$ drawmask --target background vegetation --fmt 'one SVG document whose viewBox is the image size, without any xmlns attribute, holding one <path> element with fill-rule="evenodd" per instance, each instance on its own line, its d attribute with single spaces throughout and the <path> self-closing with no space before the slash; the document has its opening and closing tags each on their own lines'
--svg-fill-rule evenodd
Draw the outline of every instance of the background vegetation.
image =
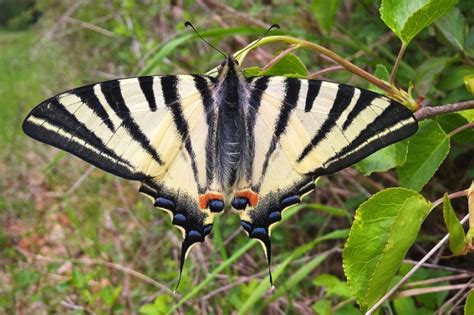
<svg viewBox="0 0 474 315">
<path fill-rule="evenodd" d="M 181 285 L 176 295 L 171 292 L 177 281 L 180 237 L 166 215 L 137 193 L 138 184 L 115 178 L 71 156 L 26 138 L 20 128 L 24 116 L 35 104 L 59 92 L 90 82 L 140 74 L 205 73 L 221 62 L 223 57 L 198 40 L 182 23 L 190 19 L 206 38 L 228 53 L 239 50 L 261 35 L 270 23 L 279 23 L 282 29 L 273 33 L 289 35 L 325 46 L 387 82 L 403 41 L 406 50 L 396 76 L 396 85 L 409 92 L 418 108 L 472 100 L 474 68 L 474 3 L 470 1 L 411 1 L 419 15 L 399 7 L 407 1 L 385 1 L 381 20 L 379 1 L 364 0 L 290 1 L 231 1 L 225 5 L 213 0 L 160 2 L 151 0 L 63 1 L 44 0 L 32 1 L 0 0 L 0 313 L 36 314 L 53 313 L 128 313 L 161 314 L 173 310 L 183 313 L 282 313 L 359 314 L 370 307 L 393 285 L 448 232 L 457 236 L 438 250 L 410 279 L 399 294 L 383 305 L 383 312 L 390 314 L 474 313 L 474 294 L 468 294 L 473 285 L 472 233 L 466 237 L 458 219 L 468 213 L 466 194 L 474 175 L 473 110 L 434 116 L 424 121 L 417 136 L 353 167 L 321 179 L 315 192 L 308 197 L 305 204 L 287 211 L 284 222 L 273 232 L 275 293 L 270 294 L 263 252 L 242 231 L 236 215 L 226 214 L 215 223 L 212 236 L 190 253 Z M 366 81 L 312 51 L 297 50 L 298 60 L 290 55 L 271 69 L 287 75 L 304 75 L 372 88 Z M 243 65 L 261 72 L 286 45 L 275 43 L 253 50 Z M 357 247 L 364 238 L 370 240 L 366 246 L 383 266 L 358 265 Z M 386 227 L 368 224 L 375 218 L 396 215 L 408 220 L 386 223 L 396 231 L 384 240 Z M 378 251 L 376 246 L 394 246 L 394 251 Z M 442 203 L 444 193 L 448 193 L 443 209 L 433 207 Z M 352 225 L 352 232 L 343 254 L 343 248 Z M 400 186 L 411 189 L 387 189 Z"/>
</svg>

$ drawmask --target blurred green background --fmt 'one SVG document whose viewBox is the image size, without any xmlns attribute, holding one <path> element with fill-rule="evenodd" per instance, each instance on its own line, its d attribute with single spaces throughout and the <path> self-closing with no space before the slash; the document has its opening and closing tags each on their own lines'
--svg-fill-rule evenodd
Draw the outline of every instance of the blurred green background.
<svg viewBox="0 0 474 315">
<path fill-rule="evenodd" d="M 212 0 L 190 1 L 118 0 L 96 1 L 26 1 L 0 0 L 0 313 L 10 314 L 83 313 L 163 313 L 203 281 L 195 296 L 181 305 L 178 312 L 222 314 L 244 307 L 243 313 L 264 312 L 269 314 L 322 312 L 321 300 L 328 301 L 336 314 L 360 314 L 347 286 L 342 269 L 341 253 L 354 210 L 373 193 L 399 183 L 393 173 L 377 173 L 365 178 L 354 167 L 320 180 L 317 191 L 306 198 L 309 206 L 292 209 L 292 216 L 273 232 L 273 267 L 280 275 L 276 282 L 277 294 L 271 296 L 257 288 L 266 276 L 266 261 L 262 250 L 246 237 L 235 214 L 223 215 L 215 225 L 212 236 L 190 253 L 180 288 L 175 295 L 170 293 L 177 281 L 180 234 L 173 228 L 167 215 L 155 209 L 149 201 L 137 193 L 138 184 L 124 181 L 94 169 L 78 159 L 27 138 L 21 131 L 21 123 L 27 112 L 41 101 L 67 89 L 107 79 L 144 74 L 203 73 L 222 62 L 222 56 L 207 46 L 182 25 L 189 19 L 205 37 L 225 52 L 230 53 L 242 48 L 262 34 L 271 23 L 280 23 L 281 29 L 274 34 L 285 34 L 313 41 L 331 49 L 372 73 L 379 64 L 391 69 L 401 44 L 379 18 L 379 1 L 229 1 L 225 4 Z M 459 2 L 449 20 L 439 21 L 422 31 L 408 47 L 397 77 L 397 84 L 407 89 L 412 81 L 415 96 L 424 96 L 435 104 L 444 104 L 473 98 L 464 85 L 463 77 L 474 72 L 474 2 L 467 0 Z M 423 192 L 428 199 L 435 200 L 445 192 L 465 189 L 474 175 L 472 138 L 459 133 L 457 144 Z M 307 52 L 297 52 L 312 76 L 365 87 L 369 84 L 349 73 L 341 70 L 320 56 Z M 440 214 L 434 214 L 425 224 L 416 246 L 409 252 L 409 259 L 419 259 L 445 232 Z M 421 314 L 431 314 L 447 300 L 450 293 L 440 292 L 399 301 L 394 310 L 412 302 Z M 245 66 L 264 66 L 283 47 L 275 45 L 257 49 L 246 60 Z M 461 46 L 447 30 L 455 19 L 462 19 L 466 33 Z M 462 124 L 463 115 L 449 114 L 437 118 L 447 132 Z M 425 268 L 416 275 L 419 280 L 450 273 L 442 268 Z M 460 257 L 444 263 L 461 269 L 473 266 L 472 258 Z M 317 238 L 334 232 L 324 242 Z M 215 278 L 207 278 L 214 270 Z"/>
</svg>

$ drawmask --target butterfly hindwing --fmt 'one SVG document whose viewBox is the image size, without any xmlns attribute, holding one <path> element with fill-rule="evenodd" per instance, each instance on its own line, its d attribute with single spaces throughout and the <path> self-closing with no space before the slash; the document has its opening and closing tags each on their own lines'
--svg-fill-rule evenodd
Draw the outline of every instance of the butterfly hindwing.
<svg viewBox="0 0 474 315">
<path fill-rule="evenodd" d="M 171 213 L 173 223 L 182 230 L 185 240 L 183 244 L 183 262 L 188 250 L 193 243 L 202 241 L 210 231 L 214 214 L 209 209 L 208 204 L 201 202 L 209 187 L 209 178 L 213 177 L 207 166 L 208 134 L 213 130 L 211 90 L 213 79 L 207 76 L 184 75 L 180 76 L 153 76 L 115 80 L 89 85 L 60 94 L 40 104 L 28 115 L 23 124 L 23 129 L 29 136 L 67 151 L 106 171 L 124 178 L 143 182 L 140 191 L 152 198 L 154 205 Z"/>
</svg>

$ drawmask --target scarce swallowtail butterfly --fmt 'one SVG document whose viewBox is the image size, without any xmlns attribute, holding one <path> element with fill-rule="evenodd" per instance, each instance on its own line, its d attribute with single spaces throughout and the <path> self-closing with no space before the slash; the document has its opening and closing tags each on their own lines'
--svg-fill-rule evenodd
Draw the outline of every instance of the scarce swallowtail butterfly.
<svg viewBox="0 0 474 315">
<path fill-rule="evenodd" d="M 332 82 L 276 76 L 245 77 L 234 56 L 228 55 L 220 66 L 216 77 L 204 75 L 178 75 L 146 76 L 113 80 L 80 87 L 57 95 L 43 102 L 33 109 L 23 122 L 23 130 L 30 137 L 69 152 L 105 171 L 124 178 L 141 182 L 140 192 L 149 197 L 156 207 L 169 212 L 173 223 L 182 231 L 183 237 L 180 262 L 180 278 L 185 259 L 192 246 L 203 241 L 211 232 L 214 218 L 230 207 L 238 212 L 242 226 L 249 236 L 260 241 L 264 248 L 270 271 L 271 253 L 271 228 L 281 220 L 284 209 L 301 202 L 302 197 L 315 189 L 315 178 L 336 172 L 357 162 L 379 149 L 410 136 L 417 130 L 417 123 L 410 110 L 395 101 L 370 91 Z"/>
</svg>

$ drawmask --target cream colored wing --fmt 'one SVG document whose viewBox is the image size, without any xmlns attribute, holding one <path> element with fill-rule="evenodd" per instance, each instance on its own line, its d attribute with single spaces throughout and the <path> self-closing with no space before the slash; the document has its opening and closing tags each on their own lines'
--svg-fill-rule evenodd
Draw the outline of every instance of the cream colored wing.
<svg viewBox="0 0 474 315">
<path fill-rule="evenodd" d="M 208 183 L 213 174 L 209 173 L 206 166 L 206 156 L 209 132 L 213 127 L 214 115 L 211 89 L 214 79 L 204 76 L 182 75 L 184 76 L 152 76 L 114 80 L 86 86 L 65 92 L 45 101 L 32 110 L 23 123 L 23 129 L 26 134 L 38 140 L 67 151 L 104 170 L 121 177 L 143 182 L 140 191 L 151 197 L 156 206 L 169 212 L 174 223 L 183 231 L 184 239 L 181 267 L 190 246 L 197 242 L 202 242 L 211 229 L 214 212 L 224 206 L 220 193 L 208 194 Z"/>
<path fill-rule="evenodd" d="M 270 263 L 270 235 L 272 225 L 280 221 L 282 211 L 294 204 L 299 203 L 303 195 L 314 189 L 314 180 L 319 176 L 332 173 L 355 163 L 381 148 L 412 135 L 417 129 L 417 124 L 411 112 L 400 104 L 384 96 L 365 90 L 346 85 L 316 80 L 305 80 L 281 77 L 259 77 L 249 79 L 251 89 L 248 127 L 253 158 L 252 167 L 247 170 L 246 178 L 239 185 L 232 204 L 240 213 L 242 225 L 252 238 L 258 238 L 264 245 Z"/>
</svg>

